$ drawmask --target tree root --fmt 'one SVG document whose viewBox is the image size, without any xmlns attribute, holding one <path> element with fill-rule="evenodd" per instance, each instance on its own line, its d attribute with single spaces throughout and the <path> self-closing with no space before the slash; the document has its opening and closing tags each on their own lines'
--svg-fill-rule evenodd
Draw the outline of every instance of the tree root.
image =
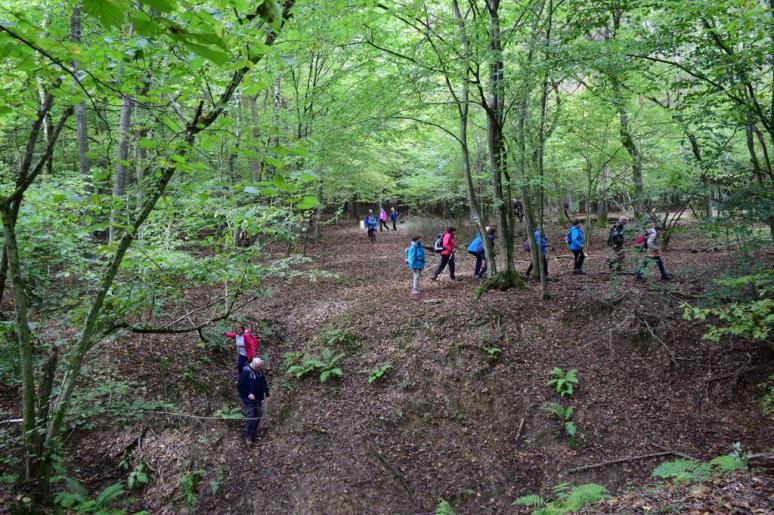
<svg viewBox="0 0 774 515">
<path fill-rule="evenodd" d="M 525 289 L 526 287 L 520 276 L 514 271 L 507 271 L 498 273 L 484 280 L 482 284 L 475 289 L 475 296 L 478 300 L 485 292 L 492 290 L 505 291 L 511 288 Z"/>
</svg>

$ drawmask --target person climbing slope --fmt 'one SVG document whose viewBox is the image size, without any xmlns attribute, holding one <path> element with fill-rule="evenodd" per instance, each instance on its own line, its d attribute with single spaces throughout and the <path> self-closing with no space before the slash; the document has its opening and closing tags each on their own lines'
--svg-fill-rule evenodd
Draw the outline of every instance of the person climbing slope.
<svg viewBox="0 0 774 515">
<path fill-rule="evenodd" d="M 226 332 L 222 334 L 227 338 L 234 339 L 238 354 L 237 359 L 237 376 L 246 364 L 250 362 L 255 356 L 257 352 L 259 343 L 257 338 L 247 329 L 243 326 L 239 326 L 234 332 Z"/>
<path fill-rule="evenodd" d="M 586 274 L 583 270 L 583 263 L 585 259 L 585 255 L 583 251 L 585 240 L 585 235 L 583 229 L 583 223 L 577 218 L 568 232 L 566 239 L 569 248 L 573 254 L 574 258 L 574 274 Z"/>
<path fill-rule="evenodd" d="M 392 223 L 393 230 L 397 232 L 397 222 L 399 215 L 397 211 L 393 206 L 391 209 L 390 215 L 390 219 Z"/>
<path fill-rule="evenodd" d="M 245 444 L 249 446 L 255 441 L 256 435 L 262 416 L 262 403 L 265 398 L 269 398 L 270 394 L 269 388 L 263 370 L 263 361 L 259 358 L 255 357 L 241 371 L 237 386 L 240 398 L 246 411 L 245 418 L 245 426 L 243 432 Z"/>
<path fill-rule="evenodd" d="M 416 235 L 412 240 L 410 246 L 406 248 L 406 259 L 408 266 L 411 271 L 413 276 L 411 294 L 418 294 L 421 292 L 420 287 L 420 280 L 422 271 L 425 266 L 425 250 L 423 244 L 421 235 Z"/>
<path fill-rule="evenodd" d="M 449 270 L 449 275 L 452 280 L 456 280 L 455 275 L 455 265 L 454 252 L 456 245 L 454 234 L 456 230 L 453 226 L 449 226 L 443 235 L 441 241 L 441 249 L 440 253 L 441 257 L 441 261 L 431 277 L 434 282 L 448 264 Z"/>
<path fill-rule="evenodd" d="M 387 224 L 388 216 L 386 212 L 383 208 L 380 208 L 379 221 L 379 231 L 381 232 L 383 227 L 388 231 L 389 231 L 389 227 Z"/>
<path fill-rule="evenodd" d="M 372 210 L 369 210 L 367 215 L 364 221 L 365 227 L 366 227 L 368 236 L 371 242 L 376 242 L 376 234 L 375 236 L 376 230 L 377 222 Z"/>
</svg>

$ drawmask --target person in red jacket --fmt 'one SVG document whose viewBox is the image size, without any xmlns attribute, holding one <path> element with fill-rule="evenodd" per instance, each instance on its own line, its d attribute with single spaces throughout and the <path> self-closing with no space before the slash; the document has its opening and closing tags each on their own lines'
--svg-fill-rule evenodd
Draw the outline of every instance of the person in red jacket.
<svg viewBox="0 0 774 515">
<path fill-rule="evenodd" d="M 453 226 L 449 226 L 442 238 L 441 261 L 435 272 L 431 275 L 431 279 L 435 281 L 439 275 L 443 272 L 444 268 L 448 265 L 449 269 L 449 273 L 451 280 L 456 280 L 455 275 L 455 266 L 454 251 L 456 246 L 456 242 L 454 237 L 455 229 Z"/>
<path fill-rule="evenodd" d="M 257 337 L 251 334 L 250 330 L 240 325 L 235 332 L 225 332 L 224 336 L 231 339 L 234 339 L 238 353 L 237 366 L 237 374 L 241 373 L 242 370 L 246 364 L 250 363 L 257 353 L 259 343 Z"/>
</svg>

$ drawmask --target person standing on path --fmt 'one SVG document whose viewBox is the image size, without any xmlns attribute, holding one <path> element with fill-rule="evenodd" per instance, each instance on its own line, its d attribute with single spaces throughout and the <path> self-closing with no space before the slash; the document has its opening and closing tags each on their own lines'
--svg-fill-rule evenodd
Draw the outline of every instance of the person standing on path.
<svg viewBox="0 0 774 515">
<path fill-rule="evenodd" d="M 643 275 L 648 265 L 651 260 L 655 261 L 658 267 L 662 281 L 668 281 L 672 278 L 667 273 L 661 257 L 661 249 L 657 241 L 657 231 L 654 224 L 651 221 L 645 235 L 646 236 L 645 247 L 648 255 L 643 260 L 635 274 L 635 278 L 638 282 L 643 280 Z"/>
<path fill-rule="evenodd" d="M 258 339 L 252 335 L 249 329 L 246 330 L 244 326 L 240 326 L 233 332 L 224 332 L 224 336 L 230 339 L 234 339 L 238 354 L 237 363 L 237 376 L 240 374 L 245 365 L 251 361 L 256 355 L 258 348 Z"/>
<path fill-rule="evenodd" d="M 582 275 L 586 273 L 583 270 L 583 263 L 585 259 L 585 255 L 583 251 L 585 240 L 585 235 L 583 231 L 583 223 L 577 218 L 574 222 L 567 235 L 566 241 L 574 256 L 574 273 Z"/>
<path fill-rule="evenodd" d="M 549 275 L 548 268 L 547 253 L 548 241 L 541 233 L 540 228 L 534 232 L 534 243 L 539 246 L 541 253 L 541 257 L 546 277 Z M 533 271 L 533 263 L 530 258 L 530 263 L 526 273 L 526 278 L 529 279 L 532 271 Z M 525 247 L 526 251 L 530 249 L 530 242 L 528 238 Z"/>
<path fill-rule="evenodd" d="M 449 269 L 449 273 L 451 280 L 456 280 L 455 275 L 455 265 L 454 252 L 456 245 L 456 241 L 454 237 L 455 229 L 453 226 L 449 226 L 442 237 L 441 261 L 431 277 L 434 282 L 443 271 L 448 264 Z"/>
<path fill-rule="evenodd" d="M 487 265 L 485 257 L 485 250 L 483 240 L 479 232 L 467 248 L 468 252 L 476 258 L 476 262 L 474 270 L 474 277 L 478 279 L 483 279 L 486 275 L 487 269 Z M 485 231 L 493 250 L 494 249 L 495 229 L 492 227 L 486 227 Z"/>
<path fill-rule="evenodd" d="M 397 231 L 397 222 L 399 215 L 397 211 L 393 206 L 391 209 L 390 218 L 393 228 L 394 231 Z"/>
<path fill-rule="evenodd" d="M 425 266 L 425 250 L 423 244 L 421 235 L 417 235 L 413 237 L 411 245 L 406 250 L 406 259 L 408 266 L 412 273 L 413 279 L 411 293 L 416 295 L 420 293 L 420 280 L 422 271 Z"/>
<path fill-rule="evenodd" d="M 373 213 L 373 211 L 369 209 L 368 215 L 366 217 L 364 222 L 367 230 L 368 236 L 371 242 L 376 242 L 376 235 L 375 237 L 377 223 L 376 218 Z"/>
<path fill-rule="evenodd" d="M 387 224 L 388 216 L 386 212 L 383 208 L 380 208 L 379 223 L 379 231 L 381 232 L 383 227 L 388 231 L 389 231 L 389 227 Z"/>
<path fill-rule="evenodd" d="M 617 223 L 611 228 L 607 242 L 608 246 L 612 247 L 614 254 L 608 258 L 607 262 L 609 270 L 611 273 L 615 271 L 619 273 L 623 271 L 623 264 L 625 259 L 624 242 L 624 229 L 628 222 L 628 218 L 624 215 L 621 215 Z"/>
<path fill-rule="evenodd" d="M 245 444 L 249 446 L 255 442 L 256 435 L 262 416 L 262 403 L 265 398 L 269 398 L 270 394 L 269 388 L 263 370 L 263 362 L 260 358 L 254 357 L 251 362 L 242 369 L 237 386 L 240 398 L 246 411 L 245 425 L 243 433 Z"/>
</svg>

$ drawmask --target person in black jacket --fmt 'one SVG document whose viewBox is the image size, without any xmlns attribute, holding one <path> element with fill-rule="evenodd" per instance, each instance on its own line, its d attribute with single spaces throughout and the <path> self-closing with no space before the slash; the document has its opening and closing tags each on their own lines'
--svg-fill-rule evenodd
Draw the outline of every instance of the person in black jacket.
<svg viewBox="0 0 774 515">
<path fill-rule="evenodd" d="M 240 398 L 242 401 L 246 411 L 244 434 L 243 434 L 246 446 L 254 443 L 257 431 L 262 415 L 262 400 L 270 396 L 270 391 L 263 370 L 263 362 L 260 358 L 256 357 L 242 369 L 237 386 Z"/>
</svg>

